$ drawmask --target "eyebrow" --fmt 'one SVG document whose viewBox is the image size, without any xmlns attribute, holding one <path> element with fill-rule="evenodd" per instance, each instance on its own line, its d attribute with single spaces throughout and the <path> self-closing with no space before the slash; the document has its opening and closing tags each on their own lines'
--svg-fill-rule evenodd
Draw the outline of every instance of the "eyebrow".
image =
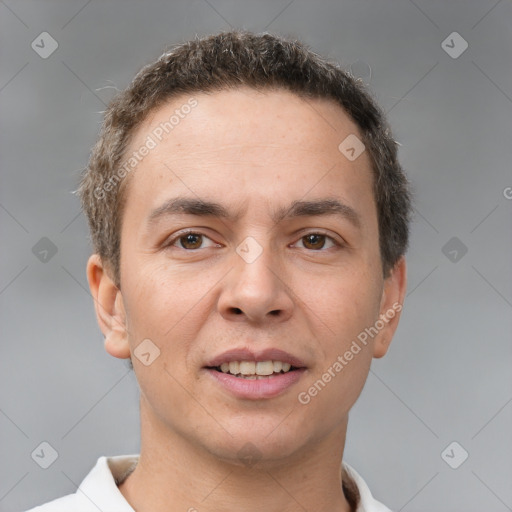
<svg viewBox="0 0 512 512">
<path fill-rule="evenodd" d="M 317 200 L 305 201 L 293 201 L 289 207 L 280 207 L 270 215 L 276 224 L 286 219 L 301 217 L 313 217 L 335 215 L 347 220 L 357 228 L 361 228 L 361 219 L 359 214 L 351 207 L 341 202 L 337 199 L 326 198 Z M 202 217 L 222 218 L 235 222 L 240 218 L 243 212 L 239 210 L 233 214 L 224 206 L 216 202 L 197 198 L 181 197 L 176 197 L 168 200 L 151 212 L 148 219 L 148 224 L 154 224 L 161 218 L 174 215 L 192 215 Z"/>
</svg>

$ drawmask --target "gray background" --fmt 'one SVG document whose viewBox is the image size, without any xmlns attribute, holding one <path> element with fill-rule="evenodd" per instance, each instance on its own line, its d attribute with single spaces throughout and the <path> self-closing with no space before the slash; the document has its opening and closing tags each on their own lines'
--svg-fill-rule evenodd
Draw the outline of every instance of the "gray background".
<svg viewBox="0 0 512 512">
<path fill-rule="evenodd" d="M 125 363 L 106 355 L 87 288 L 85 266 L 89 251 L 86 224 L 73 191 L 99 129 L 102 111 L 116 88 L 124 88 L 140 67 L 160 55 L 166 45 L 233 27 L 299 37 L 316 51 L 344 64 L 367 81 L 389 116 L 404 164 L 414 185 L 416 211 L 409 254 L 409 290 L 401 324 L 388 356 L 374 363 L 366 386 L 351 415 L 345 459 L 364 476 L 375 496 L 396 511 L 512 511 L 512 316 L 511 263 L 512 131 L 512 5 L 509 0 L 469 1 L 384 0 L 350 1 L 264 1 L 200 0 L 167 2 L 1 0 L 1 53 L 0 99 L 2 111 L 0 219 L 3 240 L 0 273 L 0 305 L 2 345 L 0 399 L 0 511 L 18 511 L 74 491 L 99 456 L 138 452 L 138 385 Z M 44 440 L 58 452 L 58 459 L 45 471 L 30 456 Z M 451 58 L 441 43 L 456 30 L 470 45 L 458 58 Z M 60 46 L 45 60 L 30 46 L 46 30 Z M 49 242 L 32 248 L 45 236 L 57 247 L 56 255 L 40 253 Z M 470 457 L 455 470 L 444 461 L 459 463 L 464 449 Z M 440 455 L 452 441 L 459 443 L 446 457 Z M 460 41 L 447 39 L 453 51 L 461 50 Z"/>
</svg>

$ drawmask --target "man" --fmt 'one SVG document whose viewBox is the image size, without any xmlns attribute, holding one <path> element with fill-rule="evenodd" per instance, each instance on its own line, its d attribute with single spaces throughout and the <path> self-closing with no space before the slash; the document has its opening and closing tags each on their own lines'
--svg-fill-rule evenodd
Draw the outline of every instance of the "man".
<svg viewBox="0 0 512 512">
<path fill-rule="evenodd" d="M 141 456 L 102 457 L 75 493 L 33 510 L 41 511 L 165 512 L 186 511 L 386 511 L 353 468 L 342 462 L 348 416 L 365 383 L 372 359 L 385 355 L 397 326 L 406 290 L 406 254 L 410 203 L 407 181 L 397 160 L 397 149 L 381 113 L 358 81 L 297 43 L 266 34 L 233 31 L 182 43 L 139 72 L 129 87 L 112 101 L 79 190 L 90 225 L 95 252 L 88 261 L 87 274 L 107 352 L 117 358 L 130 358 L 140 386 Z"/>
</svg>

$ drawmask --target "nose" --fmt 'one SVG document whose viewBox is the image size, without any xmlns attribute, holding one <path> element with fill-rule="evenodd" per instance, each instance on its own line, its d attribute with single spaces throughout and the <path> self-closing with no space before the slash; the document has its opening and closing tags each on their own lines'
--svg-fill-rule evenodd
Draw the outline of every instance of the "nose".
<svg viewBox="0 0 512 512">
<path fill-rule="evenodd" d="M 218 307 L 221 314 L 226 320 L 241 322 L 248 321 L 255 324 L 262 324 L 270 322 L 279 323 L 288 320 L 291 316 L 294 308 L 293 291 L 288 283 L 289 278 L 284 268 L 283 262 L 268 248 L 262 248 L 261 254 L 255 259 L 245 258 L 242 252 L 233 253 L 233 269 L 226 277 L 218 301 Z"/>
</svg>

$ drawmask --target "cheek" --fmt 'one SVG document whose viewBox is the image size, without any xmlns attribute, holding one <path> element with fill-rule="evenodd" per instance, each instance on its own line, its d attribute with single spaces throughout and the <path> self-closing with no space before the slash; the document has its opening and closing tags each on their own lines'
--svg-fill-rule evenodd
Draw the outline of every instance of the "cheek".
<svg viewBox="0 0 512 512">
<path fill-rule="evenodd" d="M 337 268 L 328 279 L 323 279 L 315 286 L 310 285 L 302 287 L 301 297 L 313 312 L 328 334 L 342 342 L 354 337 L 368 326 L 373 324 L 378 317 L 381 297 L 381 283 L 373 275 L 363 272 L 349 271 L 345 273 Z"/>
<path fill-rule="evenodd" d="M 131 268 L 142 269 L 137 272 L 125 277 L 123 284 L 123 290 L 128 298 L 126 309 L 132 331 L 144 335 L 151 334 L 159 338 L 165 338 L 174 331 L 187 323 L 182 321 L 198 312 L 196 306 L 204 295 L 206 283 L 198 286 L 198 277 L 186 276 L 179 272 L 171 270 L 170 266 L 166 264 L 150 265 L 134 262 Z"/>
<path fill-rule="evenodd" d="M 181 383 L 190 379 L 190 372 L 196 361 L 191 360 L 191 355 L 197 354 L 197 341 L 201 330 L 208 322 L 208 318 L 215 306 L 213 293 L 207 293 L 214 289 L 219 277 L 212 272 L 198 272 L 192 273 L 177 269 L 171 270 L 169 263 L 153 265 L 142 265 L 131 267 L 142 269 L 137 276 L 127 276 L 125 292 L 128 297 L 126 307 L 129 338 L 132 353 L 137 356 L 136 350 L 142 340 L 149 339 L 158 347 L 159 355 L 151 367 L 170 379 L 169 385 L 173 388 L 177 385 L 169 375 L 175 376 Z M 141 388 L 147 380 L 148 387 L 152 385 L 146 368 L 134 361 L 134 365 L 138 364 L 142 379 Z"/>
<path fill-rule="evenodd" d="M 372 359 L 372 340 L 364 337 L 364 330 L 375 322 L 379 311 L 379 294 L 361 278 L 353 280 L 339 280 L 325 285 L 323 292 L 310 297 L 307 304 L 314 308 L 310 317 L 314 319 L 316 331 L 323 333 L 316 338 L 318 350 L 321 355 L 297 397 L 299 403 L 307 407 L 308 415 L 323 418 L 324 427 L 327 431 L 342 421 L 359 396 L 366 381 Z"/>
<path fill-rule="evenodd" d="M 155 413 L 164 416 L 167 409 L 182 411 L 184 401 L 190 398 L 179 383 L 186 383 L 188 376 L 187 355 L 203 321 L 198 317 L 202 309 L 197 307 L 205 293 L 199 286 L 191 286 L 190 280 L 177 278 L 156 268 L 147 267 L 137 276 L 133 275 L 126 278 L 124 282 L 124 292 L 129 298 L 126 305 L 127 321 L 134 368 L 141 391 L 148 403 L 152 403 Z M 150 340 L 154 345 L 149 344 L 151 354 L 158 354 L 148 366 L 137 356 L 138 348 L 143 340 Z M 162 393 L 163 388 L 171 391 Z"/>
</svg>

